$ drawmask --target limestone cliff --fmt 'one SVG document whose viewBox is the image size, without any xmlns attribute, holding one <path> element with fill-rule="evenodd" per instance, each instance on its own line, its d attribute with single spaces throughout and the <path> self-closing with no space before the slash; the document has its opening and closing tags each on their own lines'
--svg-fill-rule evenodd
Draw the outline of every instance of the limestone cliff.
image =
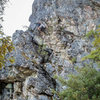
<svg viewBox="0 0 100 100">
<path fill-rule="evenodd" d="M 53 99 L 53 95 L 51 91 L 51 89 L 61 89 L 65 88 L 63 87 L 52 77 L 56 74 L 63 77 L 67 79 L 67 75 L 71 72 L 74 72 L 74 66 L 78 66 L 80 67 L 85 64 L 81 60 L 82 57 L 88 54 L 92 47 L 91 42 L 92 40 L 90 41 L 85 38 L 85 34 L 91 30 L 96 28 L 96 26 L 100 24 L 100 1 L 98 0 L 34 0 L 34 2 L 32 8 L 32 13 L 29 19 L 30 23 L 31 23 L 29 27 L 25 32 L 21 30 L 17 30 L 13 35 L 12 39 L 15 47 L 15 50 L 11 53 L 7 55 L 7 57 L 14 56 L 15 60 L 15 61 L 14 65 L 9 62 L 6 63 L 6 67 L 0 71 L 0 100 L 51 100 Z M 88 59 L 86 62 L 89 63 Z"/>
</svg>

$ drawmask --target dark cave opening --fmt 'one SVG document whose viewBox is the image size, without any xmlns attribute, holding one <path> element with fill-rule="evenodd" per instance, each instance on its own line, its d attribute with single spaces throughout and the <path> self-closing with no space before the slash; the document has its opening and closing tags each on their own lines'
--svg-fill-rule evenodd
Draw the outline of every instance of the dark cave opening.
<svg viewBox="0 0 100 100">
<path fill-rule="evenodd" d="M 6 100 L 8 98 L 12 99 L 13 98 L 13 94 L 14 88 L 13 83 L 8 83 L 0 81 L 0 100 Z"/>
</svg>

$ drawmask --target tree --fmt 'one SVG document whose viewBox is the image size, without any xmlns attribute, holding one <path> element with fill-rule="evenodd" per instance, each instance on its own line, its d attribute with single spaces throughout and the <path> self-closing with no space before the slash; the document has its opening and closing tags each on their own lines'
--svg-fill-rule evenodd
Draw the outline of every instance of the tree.
<svg viewBox="0 0 100 100">
<path fill-rule="evenodd" d="M 100 64 L 100 26 L 98 26 L 98 27 L 94 32 L 93 30 L 89 32 L 86 36 L 89 38 L 94 37 L 94 41 L 92 42 L 94 50 L 91 51 L 89 55 L 84 57 L 82 60 L 91 59 L 97 63 Z"/>
<path fill-rule="evenodd" d="M 12 64 L 14 62 L 14 58 L 12 57 L 8 58 L 8 59 L 5 57 L 7 53 L 9 53 L 14 49 L 13 44 L 11 40 L 11 37 L 10 36 L 6 36 L 5 34 L 0 31 L 0 67 L 1 69 L 4 65 L 5 67 L 5 62 L 9 60 Z"/>
<path fill-rule="evenodd" d="M 63 85 L 68 87 L 64 90 L 61 90 L 63 91 L 57 93 L 58 92 L 56 92 L 58 96 L 59 96 L 60 100 L 100 100 L 100 72 L 93 68 L 89 66 L 85 66 L 87 67 L 79 68 L 75 69 L 77 70 L 77 74 L 73 74 L 69 75 L 69 79 L 68 81 L 64 79 L 61 78 L 63 77 L 58 77 L 58 81 L 59 79 L 62 84 Z"/>
<path fill-rule="evenodd" d="M 98 71 L 94 68 L 93 67 L 93 63 L 90 64 L 92 65 L 86 65 L 81 68 L 77 68 L 77 70 L 76 68 L 77 74 L 73 74 L 69 75 L 69 76 L 68 80 L 63 79 L 62 77 L 56 77 L 58 76 L 54 77 L 57 78 L 62 84 L 63 85 L 67 87 L 67 88 L 59 92 L 54 91 L 54 93 L 56 93 L 60 99 L 61 100 L 100 100 L 100 72 Z M 100 26 L 94 31 L 90 31 L 87 35 L 88 38 L 94 37 L 94 41 L 92 42 L 93 46 L 94 49 L 91 51 L 89 55 L 84 57 L 82 60 L 91 59 L 96 63 L 98 64 L 98 67 L 100 67 Z"/>
<path fill-rule="evenodd" d="M 0 67 L 1 69 L 4 65 L 5 67 L 5 63 L 8 59 L 11 63 L 15 62 L 14 61 L 13 57 L 11 57 L 7 59 L 6 57 L 5 57 L 7 53 L 9 53 L 14 49 L 13 44 L 11 40 L 11 37 L 10 36 L 6 36 L 2 31 L 2 26 L 0 23 Z M 2 17 L 4 10 L 6 2 L 10 0 L 0 0 L 0 22 L 4 21 L 3 20 L 3 17 Z"/>
<path fill-rule="evenodd" d="M 3 20 L 3 15 L 6 2 L 10 0 L 0 0 L 0 30 L 2 27 L 1 23 Z"/>
</svg>

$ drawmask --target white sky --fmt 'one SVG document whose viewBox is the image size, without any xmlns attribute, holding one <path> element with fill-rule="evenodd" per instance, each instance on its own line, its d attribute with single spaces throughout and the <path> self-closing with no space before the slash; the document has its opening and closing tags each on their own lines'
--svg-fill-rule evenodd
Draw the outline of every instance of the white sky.
<svg viewBox="0 0 100 100">
<path fill-rule="evenodd" d="M 31 15 L 32 11 L 32 4 L 34 0 L 10 0 L 10 3 L 8 3 L 4 13 L 4 17 L 3 28 L 5 34 L 12 36 L 12 34 L 16 31 L 14 30 L 18 30 L 23 29 L 23 26 L 29 26 L 29 24 L 30 24 L 28 20 L 29 20 L 29 16 Z"/>
</svg>

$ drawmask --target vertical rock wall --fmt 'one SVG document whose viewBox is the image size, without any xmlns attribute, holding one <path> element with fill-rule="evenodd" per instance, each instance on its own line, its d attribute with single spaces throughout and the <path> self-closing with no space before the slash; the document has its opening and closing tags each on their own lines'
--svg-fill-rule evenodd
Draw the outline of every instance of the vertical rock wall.
<svg viewBox="0 0 100 100">
<path fill-rule="evenodd" d="M 91 42 L 93 40 L 88 40 L 85 38 L 85 34 L 91 30 L 96 28 L 96 26 L 100 24 L 100 1 L 98 0 L 34 0 L 34 2 L 32 8 L 32 13 L 29 19 L 31 24 L 30 24 L 29 28 L 25 32 L 21 30 L 21 31 L 17 30 L 13 35 L 12 39 L 15 47 L 15 50 L 11 53 L 7 55 L 7 57 L 14 56 L 15 58 L 15 62 L 16 63 L 12 64 L 9 62 L 6 63 L 6 67 L 0 71 L 0 100 L 51 100 L 53 99 L 53 95 L 51 91 L 51 89 L 63 89 L 62 85 L 56 85 L 58 84 L 54 78 L 53 80 L 53 76 L 56 74 L 63 77 L 67 80 L 67 75 L 72 72 L 74 72 L 74 66 L 78 66 L 81 67 L 85 63 L 89 63 L 89 61 L 83 62 L 82 63 L 81 58 L 88 54 L 92 47 Z M 10 85 L 9 89 L 6 87 Z M 5 96 L 4 94 L 10 94 Z M 4 92 L 7 91 L 9 92 Z"/>
</svg>

